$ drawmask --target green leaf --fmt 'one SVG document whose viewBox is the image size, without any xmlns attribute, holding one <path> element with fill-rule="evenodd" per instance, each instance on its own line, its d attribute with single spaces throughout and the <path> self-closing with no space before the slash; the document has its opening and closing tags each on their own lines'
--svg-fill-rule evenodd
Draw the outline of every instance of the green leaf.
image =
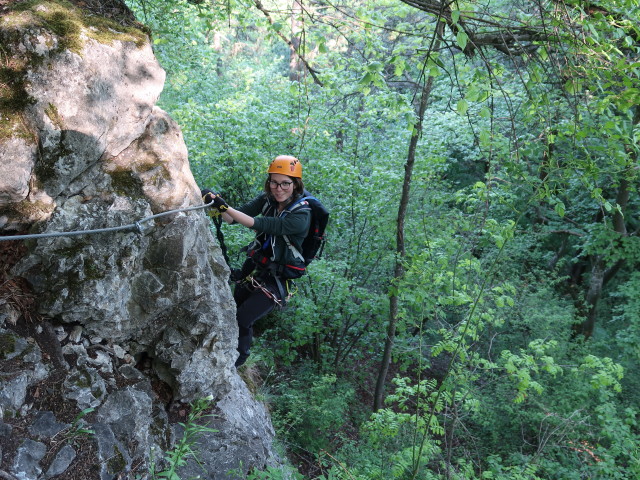
<svg viewBox="0 0 640 480">
<path fill-rule="evenodd" d="M 487 90 L 481 90 L 478 96 L 477 101 L 479 102 L 483 102 L 489 98 L 490 94 L 491 93 Z"/>
<path fill-rule="evenodd" d="M 415 127 L 416 119 L 414 113 L 410 111 L 408 111 L 404 113 L 405 120 L 408 127 L 409 131 L 413 131 L 414 127 Z"/>
<path fill-rule="evenodd" d="M 545 62 L 547 61 L 549 55 L 548 51 L 546 47 L 542 47 L 540 48 L 539 48 L 537 53 L 542 61 Z M 537 72 L 533 71 L 532 70 L 531 74 L 535 74 L 537 77 Z"/>
<path fill-rule="evenodd" d="M 559 217 L 563 218 L 565 214 L 565 206 L 563 202 L 560 201 L 555 204 L 554 208 Z"/>
<path fill-rule="evenodd" d="M 464 51 L 466 47 L 468 42 L 468 36 L 464 31 L 460 30 L 457 34 L 456 39 L 456 41 L 459 47 Z"/>
<path fill-rule="evenodd" d="M 395 67 L 394 72 L 395 76 L 401 76 L 406 68 L 406 64 L 404 60 L 400 59 L 401 60 L 398 60 L 394 63 Z"/>
<path fill-rule="evenodd" d="M 374 76 L 369 72 L 367 72 L 360 80 L 358 83 L 359 86 L 362 87 L 366 86 L 372 83 L 374 79 Z"/>
<path fill-rule="evenodd" d="M 381 63 L 383 62 L 373 61 L 375 62 L 371 62 L 367 67 L 367 71 L 375 73 L 376 72 L 381 72 L 385 66 Z"/>
<path fill-rule="evenodd" d="M 473 102 L 477 101 L 478 98 L 480 94 L 480 92 L 477 86 L 473 85 L 471 85 L 467 91 L 465 95 L 465 98 L 469 101 Z"/>
<path fill-rule="evenodd" d="M 457 111 L 460 115 L 464 115 L 467 113 L 468 107 L 468 102 L 464 99 L 462 99 L 458 101 L 457 106 Z"/>
<path fill-rule="evenodd" d="M 566 82 L 564 86 L 565 90 L 571 94 L 575 95 L 581 92 L 583 88 L 582 82 L 576 79 L 571 78 Z"/>
</svg>

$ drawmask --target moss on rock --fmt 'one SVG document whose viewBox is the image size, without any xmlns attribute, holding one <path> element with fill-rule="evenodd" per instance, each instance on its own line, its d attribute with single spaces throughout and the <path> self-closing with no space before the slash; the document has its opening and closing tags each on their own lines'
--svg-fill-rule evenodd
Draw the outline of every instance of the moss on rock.
<svg viewBox="0 0 640 480">
<path fill-rule="evenodd" d="M 0 334 L 0 359 L 5 360 L 9 355 L 15 351 L 15 338 L 13 334 L 8 333 Z"/>
<path fill-rule="evenodd" d="M 56 38 L 57 44 L 50 39 L 44 39 L 49 48 L 56 45 L 48 54 L 53 54 L 66 50 L 80 54 L 88 38 L 104 44 L 111 44 L 115 41 L 132 42 L 139 48 L 148 43 L 148 33 L 143 25 L 132 22 L 136 26 L 125 26 L 114 18 L 106 18 L 87 9 L 81 8 L 66 0 L 27 0 L 12 3 L 7 8 L 7 12 L 0 19 L 0 42 L 4 47 L 0 52 L 0 140 L 18 135 L 28 137 L 29 133 L 20 116 L 26 107 L 34 102 L 25 90 L 25 80 L 28 69 L 43 62 L 43 57 L 35 52 L 25 54 L 17 48 L 24 38 L 39 35 L 38 31 L 48 32 Z M 48 109 L 46 113 L 57 126 L 60 120 L 54 111 Z"/>
<path fill-rule="evenodd" d="M 127 465 L 127 463 L 122 453 L 115 444 L 113 447 L 113 453 L 107 461 L 107 472 L 111 474 L 118 474 L 122 472 Z"/>
<path fill-rule="evenodd" d="M 0 111 L 9 113 L 13 113 L 21 111 L 32 101 L 25 91 L 24 84 L 24 80 L 26 73 L 26 62 L 10 58 L 5 57 L 0 68 Z"/>
<path fill-rule="evenodd" d="M 56 106 L 50 103 L 45 110 L 45 114 L 49 117 L 54 126 L 60 130 L 63 130 L 63 120 L 59 114 Z"/>
<path fill-rule="evenodd" d="M 34 27 L 40 27 L 53 33 L 58 37 L 58 50 L 70 50 L 80 54 L 86 38 L 91 38 L 101 43 L 110 44 L 114 41 L 133 42 L 139 47 L 143 46 L 148 40 L 148 36 L 141 24 L 136 27 L 122 25 L 115 20 L 98 15 L 91 14 L 91 12 L 77 7 L 67 0 L 28 0 L 14 4 L 11 9 L 14 14 L 26 16 L 17 24 L 29 24 Z"/>
<path fill-rule="evenodd" d="M 33 99 L 28 95 L 25 89 L 25 80 L 28 62 L 25 58 L 10 57 L 4 50 L 0 49 L 0 140 L 14 136 L 28 137 L 29 133 L 24 124 L 21 117 L 21 113 L 29 104 L 33 103 Z M 4 32 L 0 31 L 0 41 L 7 44 L 7 35 L 3 35 Z"/>
<path fill-rule="evenodd" d="M 15 215 L 20 218 L 37 219 L 48 217 L 53 212 L 54 208 L 53 204 L 40 201 L 31 201 L 26 199 L 19 202 L 13 203 L 6 207 L 0 209 L 0 214 L 7 214 L 11 216 Z"/>
<path fill-rule="evenodd" d="M 134 173 L 129 170 L 120 170 L 113 172 L 108 172 L 112 180 L 112 187 L 117 194 L 134 198 L 138 198 L 143 197 L 143 185 L 141 181 Z"/>
<path fill-rule="evenodd" d="M 99 280 L 105 277 L 104 266 L 99 264 L 91 259 L 89 258 L 84 260 L 83 268 L 84 267 L 85 278 L 88 280 Z"/>
</svg>

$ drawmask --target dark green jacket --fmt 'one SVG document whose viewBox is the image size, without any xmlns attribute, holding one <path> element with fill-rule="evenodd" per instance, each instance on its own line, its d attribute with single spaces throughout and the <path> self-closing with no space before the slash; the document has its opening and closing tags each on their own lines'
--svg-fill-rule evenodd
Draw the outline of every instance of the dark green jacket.
<svg viewBox="0 0 640 480">
<path fill-rule="evenodd" d="M 305 267 L 304 261 L 296 256 L 288 246 L 283 236 L 287 236 L 291 244 L 298 252 L 302 252 L 302 243 L 307 235 L 311 219 L 311 208 L 306 204 L 282 216 L 282 212 L 278 212 L 275 200 L 268 198 L 266 193 L 263 193 L 236 209 L 254 218 L 254 224 L 253 229 L 257 232 L 256 241 L 262 248 L 263 254 L 268 257 L 274 262 L 281 265 L 290 265 L 298 267 Z"/>
</svg>

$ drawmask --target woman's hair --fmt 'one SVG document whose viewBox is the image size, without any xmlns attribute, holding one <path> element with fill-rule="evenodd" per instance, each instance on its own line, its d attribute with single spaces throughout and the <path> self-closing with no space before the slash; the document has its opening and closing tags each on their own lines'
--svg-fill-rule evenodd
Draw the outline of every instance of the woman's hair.
<svg viewBox="0 0 640 480">
<path fill-rule="evenodd" d="M 292 185 L 294 198 L 296 196 L 302 195 L 304 191 L 304 186 L 303 182 L 301 178 L 293 177 L 288 177 L 293 183 Z M 268 196 L 271 196 L 271 191 L 270 184 L 271 176 L 270 173 L 265 181 L 264 190 Z"/>
</svg>

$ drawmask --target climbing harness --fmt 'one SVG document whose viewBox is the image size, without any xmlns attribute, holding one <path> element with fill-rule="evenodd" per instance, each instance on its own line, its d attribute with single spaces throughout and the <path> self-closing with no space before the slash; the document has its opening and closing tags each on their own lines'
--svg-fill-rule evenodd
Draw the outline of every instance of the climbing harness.
<svg viewBox="0 0 640 480">
<path fill-rule="evenodd" d="M 68 232 L 53 232 L 38 234 L 32 234 L 8 236 L 0 236 L 0 241 L 26 240 L 31 239 L 62 237 L 83 235 L 114 232 L 120 231 L 133 232 L 140 234 L 144 232 L 142 225 L 144 223 L 158 218 L 177 213 L 193 211 L 210 207 L 213 202 L 204 205 L 172 210 L 146 217 L 134 223 L 117 227 L 113 227 L 97 229 L 72 231 Z"/>
<path fill-rule="evenodd" d="M 283 307 L 283 303 L 281 299 L 280 299 L 263 284 L 257 280 L 253 276 L 249 276 L 246 280 L 249 282 L 254 289 L 260 290 L 279 307 Z"/>
<path fill-rule="evenodd" d="M 260 290 L 280 308 L 284 308 L 286 304 L 293 296 L 298 289 L 290 290 L 290 282 L 287 280 L 282 281 L 279 277 L 273 276 L 280 291 L 281 298 L 279 298 L 261 282 L 252 275 L 249 275 L 241 282 L 250 283 L 255 290 Z"/>
</svg>

